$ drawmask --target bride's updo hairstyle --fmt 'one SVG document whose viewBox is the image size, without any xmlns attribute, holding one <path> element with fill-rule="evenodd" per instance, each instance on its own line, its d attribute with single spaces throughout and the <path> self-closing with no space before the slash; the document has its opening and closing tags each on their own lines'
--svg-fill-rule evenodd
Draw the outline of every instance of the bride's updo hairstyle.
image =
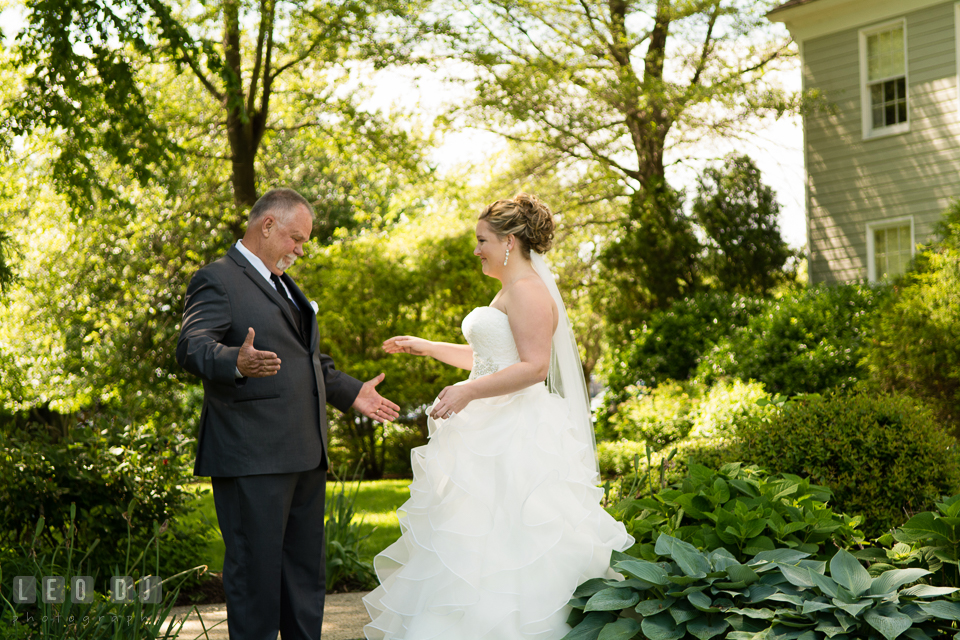
<svg viewBox="0 0 960 640">
<path fill-rule="evenodd" d="M 547 205 L 534 195 L 519 192 L 514 198 L 507 200 L 501 199 L 485 207 L 480 214 L 479 220 L 484 220 L 489 224 L 500 239 L 512 234 L 518 239 L 524 258 L 529 259 L 531 250 L 543 254 L 550 249 L 554 236 L 555 225 L 552 212 Z"/>
</svg>

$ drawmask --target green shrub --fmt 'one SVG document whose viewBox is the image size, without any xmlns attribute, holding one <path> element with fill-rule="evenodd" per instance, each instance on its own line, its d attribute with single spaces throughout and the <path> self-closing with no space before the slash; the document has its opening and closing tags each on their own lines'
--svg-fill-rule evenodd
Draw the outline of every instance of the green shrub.
<svg viewBox="0 0 960 640">
<path fill-rule="evenodd" d="M 762 382 L 766 391 L 790 395 L 821 392 L 834 387 L 849 388 L 865 377 L 865 371 L 859 367 L 860 353 L 867 336 L 872 316 L 887 295 L 887 288 L 856 285 L 835 285 L 810 288 L 800 293 L 769 302 L 745 326 L 736 328 L 703 356 L 697 370 L 697 379 L 709 384 L 720 378 L 729 377 Z"/>
<path fill-rule="evenodd" d="M 914 269 L 906 274 L 897 284 L 893 298 L 881 309 L 873 328 L 873 334 L 865 349 L 865 364 L 874 383 L 882 390 L 904 392 L 922 399 L 928 403 L 941 421 L 956 435 L 960 435 L 960 313 L 960 201 L 949 212 L 941 228 L 944 239 L 917 256 Z"/>
<path fill-rule="evenodd" d="M 706 551 L 723 548 L 741 563 L 757 553 L 778 548 L 789 548 L 828 559 L 838 548 L 848 548 L 864 539 L 857 527 L 861 519 L 834 513 L 827 505 L 831 495 L 829 490 L 793 475 L 771 476 L 755 466 L 744 467 L 739 463 L 727 463 L 717 471 L 695 464 L 689 464 L 689 475 L 680 482 L 649 497 L 623 500 L 612 509 L 613 515 L 624 523 L 637 544 L 628 552 L 652 561 L 658 560 L 653 546 L 661 533 L 674 536 Z"/>
<path fill-rule="evenodd" d="M 953 493 L 959 484 L 956 441 L 938 427 L 932 415 L 913 400 L 903 396 L 832 392 L 823 396 L 808 396 L 782 404 L 773 415 L 744 424 L 738 428 L 738 449 L 743 459 L 777 473 L 789 473 L 807 477 L 833 491 L 835 508 L 847 513 L 862 514 L 865 518 L 863 529 L 868 536 L 875 537 L 902 523 L 913 513 L 931 508 L 938 496 Z"/>
<path fill-rule="evenodd" d="M 160 559 L 160 575 L 165 577 L 202 564 L 214 529 L 184 516 L 194 509 L 195 501 L 184 487 L 193 452 L 192 441 L 176 433 L 157 434 L 152 428 L 124 425 L 109 415 L 95 415 L 62 434 L 34 428 L 18 432 L 0 432 L 0 546 L 12 547 L 32 535 L 32 523 L 43 517 L 46 525 L 39 533 L 35 547 L 43 551 L 56 548 L 68 523 L 63 506 L 74 502 L 79 515 L 75 542 L 82 548 L 90 548 L 98 541 L 89 559 L 90 568 L 108 576 L 114 567 L 126 564 L 128 534 L 134 548 L 143 548 L 154 535 L 154 523 L 165 525 L 160 542 L 166 550 Z"/>
<path fill-rule="evenodd" d="M 869 569 L 872 574 L 895 568 L 922 568 L 931 572 L 928 582 L 938 586 L 960 587 L 960 511 L 960 495 L 954 495 L 936 504 L 936 511 L 925 511 L 914 516 L 900 527 L 878 538 L 879 547 L 871 547 L 856 553 L 858 558 L 873 562 Z"/>
<path fill-rule="evenodd" d="M 737 424 L 753 417 L 765 415 L 769 410 L 756 404 L 758 399 L 768 397 L 760 384 L 734 381 L 720 381 L 709 388 L 697 383 L 666 381 L 655 388 L 631 387 L 626 390 L 626 398 L 611 416 L 608 430 L 601 433 L 613 439 L 647 443 L 654 451 L 660 451 L 688 438 L 729 438 L 735 431 Z"/>
<path fill-rule="evenodd" d="M 723 548 L 705 554 L 686 542 L 664 534 L 656 540 L 656 554 L 670 561 L 654 563 L 614 553 L 612 567 L 627 577 L 626 581 L 592 579 L 580 585 L 570 603 L 573 610 L 567 621 L 574 628 L 564 639 L 629 640 L 636 637 L 663 640 L 726 638 L 730 640 L 811 640 L 836 639 L 893 640 L 899 636 L 913 640 L 955 636 L 954 621 L 960 620 L 960 603 L 931 599 L 954 592 L 956 588 L 904 587 L 928 572 L 921 570 L 891 570 L 873 579 L 851 553 L 841 550 L 828 563 L 808 560 L 805 553 L 784 549 L 762 552 L 741 564 Z"/>
<path fill-rule="evenodd" d="M 326 501 L 325 512 L 324 541 L 326 553 L 326 588 L 328 592 L 367 590 L 375 588 L 378 583 L 373 565 L 360 559 L 360 545 L 371 534 L 361 535 L 362 519 L 354 521 L 356 510 L 356 500 L 360 486 L 359 479 L 353 492 L 349 494 L 346 484 L 346 467 L 343 465 L 336 480 L 331 498 Z M 359 463 L 354 475 L 359 475 Z"/>
</svg>

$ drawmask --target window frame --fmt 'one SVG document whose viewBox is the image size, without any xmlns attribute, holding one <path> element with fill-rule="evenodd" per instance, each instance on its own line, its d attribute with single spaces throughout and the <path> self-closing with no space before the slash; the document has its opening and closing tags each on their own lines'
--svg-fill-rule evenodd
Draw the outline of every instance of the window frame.
<svg viewBox="0 0 960 640">
<path fill-rule="evenodd" d="M 913 109 L 911 105 L 910 93 L 907 22 L 905 16 L 867 27 L 859 30 L 860 95 L 861 103 L 862 136 L 864 140 L 875 139 L 909 132 Z M 872 108 L 871 97 L 868 85 L 868 58 L 867 41 L 868 37 L 884 31 L 888 31 L 898 26 L 903 29 L 904 63 L 904 77 L 905 81 L 907 118 L 905 122 L 874 129 L 872 119 Z"/>
<path fill-rule="evenodd" d="M 910 215 L 873 221 L 866 223 L 867 267 L 868 282 L 874 283 L 879 281 L 876 271 L 875 236 L 875 232 L 881 230 L 896 228 L 909 224 L 910 230 L 910 254 L 911 260 L 916 254 L 915 225 L 914 216 Z"/>
</svg>

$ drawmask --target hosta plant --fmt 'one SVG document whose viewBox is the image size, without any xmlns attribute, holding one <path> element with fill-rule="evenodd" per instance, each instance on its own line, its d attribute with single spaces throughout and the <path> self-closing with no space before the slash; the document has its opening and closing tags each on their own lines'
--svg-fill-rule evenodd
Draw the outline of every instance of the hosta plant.
<svg viewBox="0 0 960 640">
<path fill-rule="evenodd" d="M 919 567 L 928 569 L 932 575 L 927 579 L 936 585 L 960 587 L 960 499 L 960 495 L 945 498 L 935 506 L 937 510 L 918 513 L 900 527 L 878 538 L 879 548 L 869 548 L 856 553 L 858 558 L 871 561 L 870 573 L 878 573 L 896 567 Z"/>
<path fill-rule="evenodd" d="M 638 544 L 628 552 L 653 562 L 659 559 L 654 543 L 662 533 L 691 543 L 701 549 L 725 549 L 741 563 L 760 552 L 781 548 L 793 549 L 826 559 L 839 548 L 846 548 L 863 541 L 858 528 L 861 519 L 833 512 L 826 504 L 832 495 L 828 489 L 814 485 L 805 479 L 789 474 L 770 476 L 757 467 L 731 463 L 716 471 L 694 464 L 689 466 L 689 475 L 679 483 L 650 497 L 623 500 L 612 509 L 614 516 L 623 522 Z"/>
<path fill-rule="evenodd" d="M 569 623 L 573 628 L 564 640 L 628 640 L 635 638 L 670 640 L 725 638 L 732 640 L 894 640 L 899 637 L 922 640 L 956 634 L 953 623 L 960 619 L 960 604 L 930 599 L 953 592 L 957 589 L 924 585 L 904 587 L 930 573 L 922 569 L 895 569 L 873 578 L 851 554 L 840 549 L 828 562 L 808 559 L 810 554 L 790 549 L 764 551 L 741 564 L 723 547 L 705 554 L 682 540 L 663 534 L 656 540 L 656 554 L 669 560 L 655 563 L 615 553 L 612 567 L 626 578 L 621 581 L 598 578 L 582 583 L 574 595 Z"/>
</svg>

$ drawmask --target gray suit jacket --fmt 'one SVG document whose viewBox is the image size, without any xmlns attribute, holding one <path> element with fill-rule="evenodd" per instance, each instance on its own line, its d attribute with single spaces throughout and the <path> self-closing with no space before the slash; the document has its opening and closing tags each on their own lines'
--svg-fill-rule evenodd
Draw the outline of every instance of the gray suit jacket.
<svg viewBox="0 0 960 640">
<path fill-rule="evenodd" d="M 199 270 L 189 282 L 176 356 L 181 366 L 202 379 L 204 394 L 194 475 L 226 477 L 306 471 L 326 462 L 327 438 L 326 401 L 342 411 L 349 410 L 363 383 L 337 370 L 330 356 L 319 353 L 317 319 L 307 299 L 286 273 L 282 277 L 294 300 L 304 312 L 307 342 L 299 335 L 290 306 L 234 245 L 225 256 Z M 235 378 L 235 371 L 240 347 L 251 327 L 255 329 L 254 348 L 276 353 L 281 361 L 280 373 L 266 378 Z"/>
</svg>

